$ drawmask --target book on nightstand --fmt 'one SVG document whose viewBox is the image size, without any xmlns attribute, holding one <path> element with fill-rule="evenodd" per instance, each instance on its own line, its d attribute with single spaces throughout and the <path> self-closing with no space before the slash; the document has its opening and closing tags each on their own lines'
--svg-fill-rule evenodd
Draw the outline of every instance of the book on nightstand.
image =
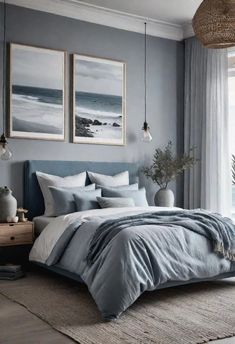
<svg viewBox="0 0 235 344">
<path fill-rule="evenodd" d="M 22 269 L 21 265 L 18 265 L 9 264 L 5 265 L 0 265 L 0 280 L 15 280 L 20 278 L 24 276 L 24 273 Z"/>
</svg>

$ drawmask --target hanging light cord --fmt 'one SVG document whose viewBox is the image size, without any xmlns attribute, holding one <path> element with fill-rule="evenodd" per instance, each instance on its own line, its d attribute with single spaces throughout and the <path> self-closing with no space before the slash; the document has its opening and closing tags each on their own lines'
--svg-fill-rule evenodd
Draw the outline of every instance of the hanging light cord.
<svg viewBox="0 0 235 344">
<path fill-rule="evenodd" d="M 144 76 L 145 92 L 145 121 L 146 123 L 147 115 L 147 32 L 146 28 L 147 24 L 145 21 L 145 50 L 144 67 L 144 72 L 145 78 Z"/>
<path fill-rule="evenodd" d="M 3 47 L 2 52 L 3 50 L 2 57 L 2 66 L 3 74 L 2 72 L 3 77 L 2 84 L 2 102 L 3 120 L 3 132 L 5 135 L 5 118 L 6 112 L 5 114 L 6 108 L 6 103 L 5 98 L 6 92 L 5 88 L 6 76 L 6 5 L 5 0 L 4 0 L 3 5 Z"/>
</svg>

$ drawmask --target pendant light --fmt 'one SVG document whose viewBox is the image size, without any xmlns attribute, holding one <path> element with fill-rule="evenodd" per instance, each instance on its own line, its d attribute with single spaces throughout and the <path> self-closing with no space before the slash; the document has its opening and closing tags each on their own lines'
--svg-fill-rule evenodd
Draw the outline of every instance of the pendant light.
<svg viewBox="0 0 235 344">
<path fill-rule="evenodd" d="M 9 148 L 8 143 L 5 136 L 5 127 L 6 107 L 6 56 L 6 5 L 5 0 L 4 0 L 3 7 L 3 41 L 2 66 L 3 70 L 2 77 L 2 108 L 3 128 L 3 133 L 0 138 L 0 159 L 3 160 L 10 160 L 12 156 L 12 154 Z"/>
<path fill-rule="evenodd" d="M 204 0 L 199 7 L 193 19 L 193 28 L 196 36 L 201 42 L 205 47 L 217 49 L 230 47 L 235 46 L 235 0 Z"/>
<path fill-rule="evenodd" d="M 147 142 L 148 142 L 152 141 L 152 137 L 151 135 L 149 126 L 147 122 L 147 23 L 145 23 L 145 51 L 144 70 L 144 78 L 145 96 L 145 118 L 142 130 L 143 130 L 142 137 L 142 141 Z"/>
</svg>

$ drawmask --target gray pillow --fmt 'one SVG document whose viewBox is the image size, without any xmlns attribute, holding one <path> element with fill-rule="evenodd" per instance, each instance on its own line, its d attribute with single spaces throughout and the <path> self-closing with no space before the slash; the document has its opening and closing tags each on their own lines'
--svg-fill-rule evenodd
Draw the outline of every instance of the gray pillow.
<svg viewBox="0 0 235 344">
<path fill-rule="evenodd" d="M 103 190 L 109 190 L 124 191 L 128 190 L 129 191 L 138 190 L 139 188 L 138 182 L 134 184 L 119 186 L 107 187 L 99 185 L 96 185 L 97 188 L 101 188 L 103 193 Z"/>
<path fill-rule="evenodd" d="M 97 200 L 101 208 L 113 208 L 130 207 L 134 207 L 135 205 L 135 203 L 133 199 L 131 198 L 113 198 L 101 197 L 97 197 Z"/>
<path fill-rule="evenodd" d="M 85 187 L 75 187 L 63 188 L 49 187 L 54 203 L 54 212 L 53 216 L 58 216 L 67 214 L 72 213 L 76 211 L 76 206 L 74 198 L 74 193 L 79 192 L 87 192 L 95 189 L 95 184 L 91 184 Z"/>
<path fill-rule="evenodd" d="M 99 185 L 108 186 L 114 186 L 129 185 L 129 172 L 127 171 L 122 172 L 117 174 L 113 176 L 87 171 L 90 181 Z"/>
<path fill-rule="evenodd" d="M 135 204 L 135 206 L 145 207 L 149 205 L 148 204 L 146 197 L 146 189 L 144 188 L 142 188 L 138 190 L 122 190 L 124 191 L 118 190 L 113 190 L 105 188 L 103 188 L 103 197 L 118 197 L 131 198 L 134 200 Z"/>
<path fill-rule="evenodd" d="M 42 172 L 36 171 L 36 173 L 37 179 L 41 189 L 42 194 L 44 199 L 45 211 L 44 215 L 47 216 L 54 216 L 55 211 L 53 198 L 49 189 L 49 187 L 55 187 L 59 188 L 68 187 L 85 187 L 86 176 L 86 172 L 83 172 L 76 175 L 71 176 L 63 177 L 47 174 Z"/>
<path fill-rule="evenodd" d="M 101 195 L 101 189 L 97 189 L 95 190 L 84 192 L 78 192 L 74 193 L 74 198 L 76 205 L 77 211 L 82 211 L 94 209 L 99 209 L 100 207 L 98 202 L 97 201 L 97 197 L 100 197 Z"/>
</svg>

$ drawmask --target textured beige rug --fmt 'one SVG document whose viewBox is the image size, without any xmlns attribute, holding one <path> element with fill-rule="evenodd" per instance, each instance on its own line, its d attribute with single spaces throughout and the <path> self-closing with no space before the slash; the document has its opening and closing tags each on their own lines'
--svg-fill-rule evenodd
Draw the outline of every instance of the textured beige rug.
<svg viewBox="0 0 235 344">
<path fill-rule="evenodd" d="M 29 273 L 27 277 L 13 282 L 0 281 L 0 293 L 24 306 L 31 312 L 48 323 L 57 330 L 70 337 L 79 343 L 84 344 L 179 344 L 188 344 L 205 343 L 211 340 L 229 337 L 235 335 L 235 280 L 227 280 L 180 287 L 146 293 L 129 308 L 118 321 L 110 323 L 102 322 L 100 314 L 86 287 L 69 280 L 44 272 Z"/>
</svg>

